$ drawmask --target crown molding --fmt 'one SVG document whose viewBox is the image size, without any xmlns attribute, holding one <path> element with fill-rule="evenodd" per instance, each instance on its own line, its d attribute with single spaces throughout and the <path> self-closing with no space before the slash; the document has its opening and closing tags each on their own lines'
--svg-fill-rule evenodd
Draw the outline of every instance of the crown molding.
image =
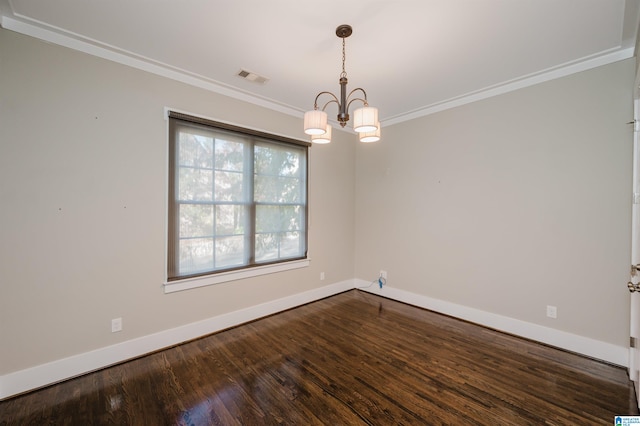
<svg viewBox="0 0 640 426">
<path fill-rule="evenodd" d="M 552 80 L 630 58 L 634 56 L 634 47 L 615 49 L 593 57 L 589 57 L 567 63 L 532 74 L 461 95 L 453 98 L 385 119 L 381 124 L 387 126 L 411 120 L 474 102 L 503 94 Z"/>
<path fill-rule="evenodd" d="M 300 118 L 304 115 L 301 110 L 265 97 L 260 97 L 253 94 L 195 73 L 176 67 L 94 40 L 44 24 L 19 19 L 2 15 L 0 22 L 2 28 L 85 53 L 164 77 L 213 92 Z"/>
<path fill-rule="evenodd" d="M 193 86 L 289 115 L 302 118 L 304 111 L 268 98 L 257 96 L 251 93 L 192 72 L 176 67 L 94 40 L 14 14 L 13 16 L 0 15 L 0 27 L 98 57 L 129 66 Z M 494 85 L 380 120 L 383 127 L 408 121 L 467 104 L 573 74 L 633 57 L 635 53 L 635 46 L 623 46 L 607 51 Z M 336 130 L 346 130 L 337 126 Z"/>
</svg>

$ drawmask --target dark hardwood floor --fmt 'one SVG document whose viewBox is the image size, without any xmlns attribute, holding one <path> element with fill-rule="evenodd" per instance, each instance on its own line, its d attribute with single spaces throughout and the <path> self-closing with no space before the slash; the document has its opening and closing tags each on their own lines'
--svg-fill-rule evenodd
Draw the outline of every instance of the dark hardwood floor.
<svg viewBox="0 0 640 426">
<path fill-rule="evenodd" d="M 279 424 L 312 425 L 438 425 L 613 425 L 614 415 L 637 415 L 634 391 L 624 369 L 359 291 L 354 290 L 341 294 L 24 395 L 0 402 L 0 425 L 164 425 L 262 425 Z"/>
</svg>

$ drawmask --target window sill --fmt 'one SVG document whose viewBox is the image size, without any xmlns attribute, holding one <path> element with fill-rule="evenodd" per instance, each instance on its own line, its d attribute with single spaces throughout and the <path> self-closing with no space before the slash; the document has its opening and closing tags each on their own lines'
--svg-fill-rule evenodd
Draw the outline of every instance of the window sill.
<svg viewBox="0 0 640 426">
<path fill-rule="evenodd" d="M 248 269 L 218 273 L 206 276 L 169 282 L 164 282 L 164 292 L 165 294 L 201 287 L 264 275 L 296 269 L 308 267 L 310 263 L 310 259 L 303 259 L 294 261 L 255 267 Z"/>
</svg>

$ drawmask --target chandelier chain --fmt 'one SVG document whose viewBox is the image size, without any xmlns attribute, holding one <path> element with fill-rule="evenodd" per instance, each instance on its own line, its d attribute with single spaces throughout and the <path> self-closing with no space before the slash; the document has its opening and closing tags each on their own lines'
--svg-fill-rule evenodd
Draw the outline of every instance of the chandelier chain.
<svg viewBox="0 0 640 426">
<path fill-rule="evenodd" d="M 345 68 L 346 53 L 345 52 L 345 37 L 342 37 L 342 72 L 340 76 L 346 78 L 347 76 L 347 74 Z"/>
</svg>

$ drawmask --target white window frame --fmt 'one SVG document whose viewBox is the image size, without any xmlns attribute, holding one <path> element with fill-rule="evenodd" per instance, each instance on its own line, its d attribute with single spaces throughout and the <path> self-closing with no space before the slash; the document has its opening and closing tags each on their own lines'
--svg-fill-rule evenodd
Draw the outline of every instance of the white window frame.
<svg viewBox="0 0 640 426">
<path fill-rule="evenodd" d="M 166 208 L 165 215 L 165 244 L 164 293 L 171 293 L 206 286 L 270 274 L 308 267 L 310 263 L 308 252 L 308 195 L 305 203 L 307 211 L 306 223 L 305 227 L 307 246 L 307 252 L 304 258 L 299 258 L 261 265 L 254 265 L 232 270 L 215 271 L 199 276 L 169 280 L 168 276 L 169 242 L 169 201 L 169 188 L 171 184 L 169 176 L 169 146 L 170 130 L 169 121 L 170 115 L 190 117 L 203 123 L 207 122 L 242 130 L 265 137 L 270 137 L 277 141 L 292 141 L 296 144 L 310 147 L 309 143 L 289 138 L 285 136 L 270 134 L 254 129 L 240 127 L 232 123 L 228 123 L 189 113 L 185 113 L 172 108 L 165 108 L 166 131 L 167 139 L 166 144 L 167 150 L 166 175 L 165 204 Z M 307 189 L 308 187 L 308 171 L 307 173 Z M 306 167 L 308 168 L 308 154 Z"/>
</svg>

